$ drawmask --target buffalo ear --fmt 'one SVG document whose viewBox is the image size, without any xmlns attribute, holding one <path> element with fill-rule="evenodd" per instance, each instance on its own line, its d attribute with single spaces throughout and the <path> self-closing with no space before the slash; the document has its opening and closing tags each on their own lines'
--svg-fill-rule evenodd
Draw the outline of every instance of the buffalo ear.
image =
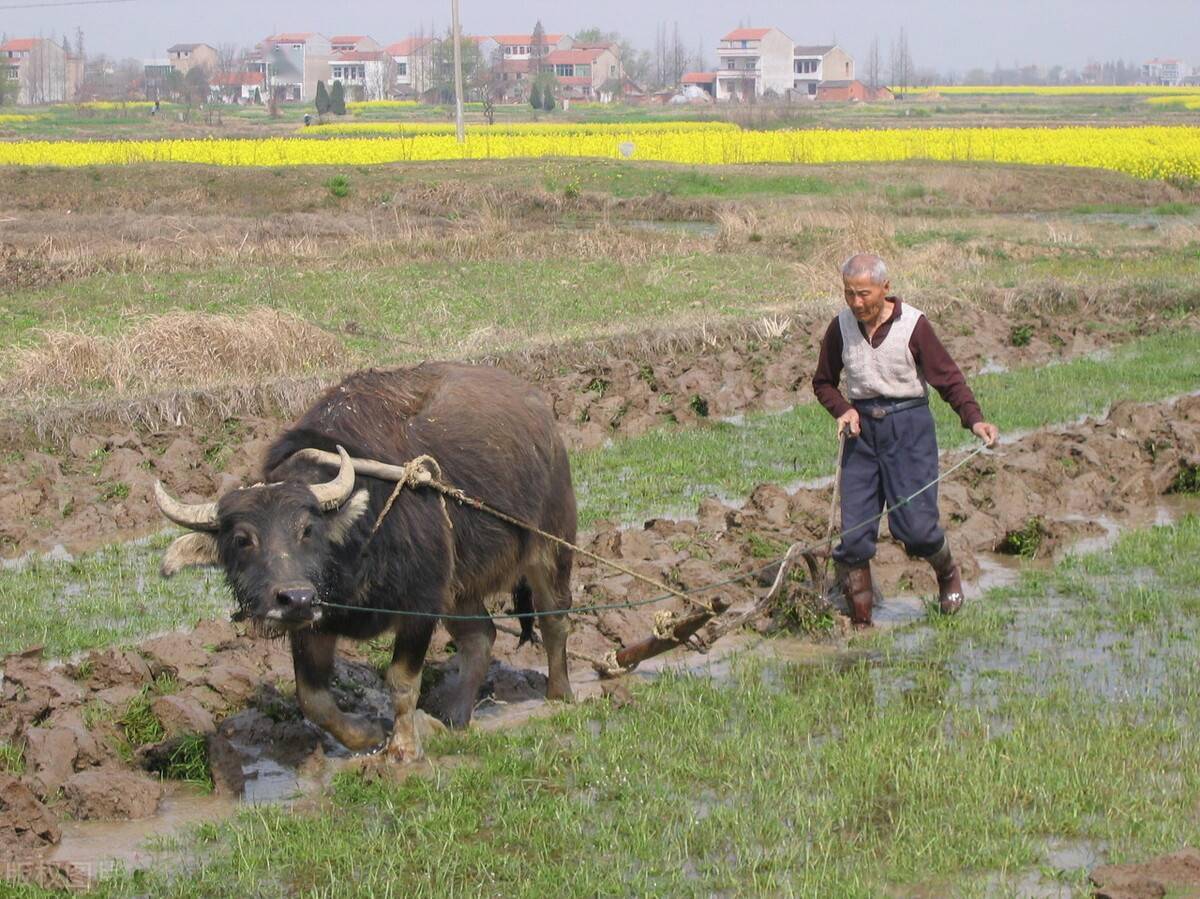
<svg viewBox="0 0 1200 899">
<path fill-rule="evenodd" d="M 346 540 L 353 525 L 366 512 L 369 501 L 368 490 L 360 489 L 353 494 L 348 501 L 332 514 L 329 529 L 329 540 L 336 545 L 341 545 Z"/>
<path fill-rule="evenodd" d="M 219 564 L 217 540 L 215 535 L 207 532 L 191 532 L 180 537 L 173 541 L 164 554 L 160 569 L 162 576 L 168 578 L 187 567 L 214 566 Z"/>
</svg>

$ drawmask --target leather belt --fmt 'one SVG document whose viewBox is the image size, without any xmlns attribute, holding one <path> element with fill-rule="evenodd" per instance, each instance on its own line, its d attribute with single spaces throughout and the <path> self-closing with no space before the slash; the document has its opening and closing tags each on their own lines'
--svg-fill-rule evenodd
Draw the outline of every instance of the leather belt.
<svg viewBox="0 0 1200 899">
<path fill-rule="evenodd" d="M 879 420 L 884 418 L 889 414 L 921 406 L 928 405 L 928 397 L 919 397 L 900 401 L 889 401 L 885 406 L 869 400 L 858 401 L 855 405 L 861 414 L 865 414 L 872 418 Z"/>
</svg>

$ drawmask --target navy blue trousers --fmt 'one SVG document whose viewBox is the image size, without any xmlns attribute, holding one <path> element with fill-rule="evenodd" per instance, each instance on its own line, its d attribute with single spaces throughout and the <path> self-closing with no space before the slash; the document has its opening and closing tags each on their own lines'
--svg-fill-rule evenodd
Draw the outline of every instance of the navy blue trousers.
<svg viewBox="0 0 1200 899">
<path fill-rule="evenodd" d="M 886 501 L 890 531 L 904 546 L 909 555 L 923 558 L 934 554 L 941 546 L 945 534 L 940 527 L 936 485 L 907 503 L 894 508 L 902 500 L 938 477 L 938 452 L 934 422 L 928 404 L 891 413 L 880 419 L 873 418 L 865 411 L 872 403 L 868 401 L 855 404 L 860 413 L 861 435 L 846 440 L 842 458 L 841 491 L 841 518 L 843 531 L 853 528 L 833 551 L 834 559 L 854 567 L 867 562 L 875 556 L 879 525 L 878 521 L 854 527 L 881 514 Z"/>
</svg>

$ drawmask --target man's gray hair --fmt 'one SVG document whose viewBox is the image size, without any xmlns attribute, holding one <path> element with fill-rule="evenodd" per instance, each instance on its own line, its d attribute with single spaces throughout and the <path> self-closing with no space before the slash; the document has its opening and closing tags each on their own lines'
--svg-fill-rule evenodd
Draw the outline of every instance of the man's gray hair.
<svg viewBox="0 0 1200 899">
<path fill-rule="evenodd" d="M 848 258 L 841 267 L 841 273 L 843 280 L 861 277 L 865 275 L 870 277 L 871 283 L 875 285 L 881 285 L 888 282 L 888 273 L 886 265 L 880 257 L 873 254 L 859 253 Z"/>
</svg>

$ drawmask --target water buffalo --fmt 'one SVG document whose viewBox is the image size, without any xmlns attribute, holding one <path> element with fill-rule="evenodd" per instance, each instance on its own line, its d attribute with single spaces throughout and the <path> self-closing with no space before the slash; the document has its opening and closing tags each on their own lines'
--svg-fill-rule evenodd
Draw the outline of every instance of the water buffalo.
<svg viewBox="0 0 1200 899">
<path fill-rule="evenodd" d="M 355 751 L 381 745 L 386 736 L 379 723 L 340 711 L 329 689 L 337 637 L 368 639 L 390 630 L 395 633 L 393 658 L 386 675 L 397 714 L 387 753 L 400 761 L 421 757 L 414 717 L 424 659 L 439 614 L 486 615 L 485 597 L 511 590 L 520 609 L 569 609 L 572 552 L 530 533 L 447 499 L 428 488 L 403 489 L 373 538 L 369 535 L 395 483 L 355 474 L 351 457 L 401 465 L 425 453 L 437 459 L 446 482 L 570 542 L 575 540 L 577 521 L 568 458 L 546 399 L 530 385 L 494 367 L 429 362 L 410 369 L 358 372 L 326 391 L 297 423 L 273 442 L 264 460 L 263 483 L 231 491 L 212 503 L 182 504 L 156 485 L 158 504 L 167 518 L 195 532 L 177 538 L 165 553 L 161 569 L 166 577 L 191 564 L 222 566 L 240 609 L 263 633 L 290 637 L 299 703 L 304 715 Z M 472 621 L 444 620 L 457 648 L 461 688 L 447 715 L 454 726 L 467 724 L 489 664 L 496 627 L 486 618 Z M 538 619 L 549 663 L 548 698 L 571 699 L 566 656 L 567 620 L 557 615 Z M 305 447 L 340 453 L 341 467 L 330 481 L 331 467 L 296 454 Z M 433 618 L 331 609 L 321 601 L 382 609 L 429 613 Z"/>
</svg>

